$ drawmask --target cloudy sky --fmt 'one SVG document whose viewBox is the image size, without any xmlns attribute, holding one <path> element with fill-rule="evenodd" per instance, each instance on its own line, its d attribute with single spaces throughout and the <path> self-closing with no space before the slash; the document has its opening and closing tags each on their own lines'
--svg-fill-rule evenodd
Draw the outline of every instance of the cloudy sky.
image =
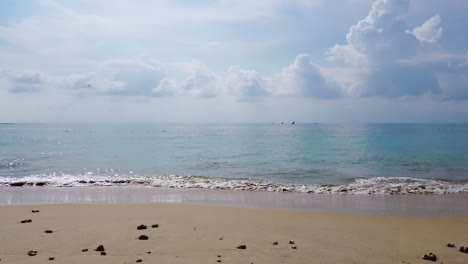
<svg viewBox="0 0 468 264">
<path fill-rule="evenodd" d="M 205 0 L 196 1 L 184 0 L 137 1 L 109 0 L 41 0 L 33 1 L 1 0 L 0 5 L 0 122 L 277 122 L 293 120 L 306 122 L 468 122 L 468 1 L 456 0 Z"/>
</svg>

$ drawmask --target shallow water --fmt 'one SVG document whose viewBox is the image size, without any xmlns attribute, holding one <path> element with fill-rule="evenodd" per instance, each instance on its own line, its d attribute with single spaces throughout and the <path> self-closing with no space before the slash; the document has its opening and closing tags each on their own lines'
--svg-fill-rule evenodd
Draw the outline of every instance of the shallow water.
<svg viewBox="0 0 468 264">
<path fill-rule="evenodd" d="M 331 124 L 102 124 L 0 124 L 0 185 L 8 185 L 14 182 L 23 181 L 33 184 L 40 182 L 55 186 L 124 185 L 138 184 L 169 187 L 288 191 L 323 193 L 337 193 L 345 191 L 351 193 L 447 193 L 468 192 L 468 124 L 359 124 L 353 125 Z M 406 186 L 412 187 L 404 192 Z"/>
</svg>

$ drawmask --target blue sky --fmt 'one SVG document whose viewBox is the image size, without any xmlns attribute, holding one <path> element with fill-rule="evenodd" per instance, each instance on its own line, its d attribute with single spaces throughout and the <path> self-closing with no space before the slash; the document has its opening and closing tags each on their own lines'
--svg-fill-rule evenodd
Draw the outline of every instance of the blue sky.
<svg viewBox="0 0 468 264">
<path fill-rule="evenodd" d="M 54 0 L 21 1 L 5 0 L 0 2 L 0 122 L 279 122 L 285 120 L 295 120 L 299 122 L 468 122 L 468 26 L 468 2 L 456 0 L 261 0 L 145 1 L 101 0 L 62 1 Z"/>
</svg>

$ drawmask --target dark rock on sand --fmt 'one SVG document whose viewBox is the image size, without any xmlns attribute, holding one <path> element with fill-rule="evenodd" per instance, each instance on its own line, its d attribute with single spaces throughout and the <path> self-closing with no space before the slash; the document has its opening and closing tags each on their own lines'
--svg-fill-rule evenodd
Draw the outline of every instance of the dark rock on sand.
<svg viewBox="0 0 468 264">
<path fill-rule="evenodd" d="M 426 253 L 423 257 L 424 260 L 435 261 L 437 261 L 437 256 L 435 254 L 431 253 L 430 252 L 427 256 Z"/>
<path fill-rule="evenodd" d="M 218 258 L 221 258 L 221 255 L 217 255 Z"/>
<path fill-rule="evenodd" d="M 21 187 L 25 185 L 27 183 L 25 182 L 14 182 L 9 184 L 11 185 L 9 186 L 16 187 Z"/>
<path fill-rule="evenodd" d="M 25 221 L 28 223 L 31 223 L 32 221 L 33 220 L 29 219 Z"/>
<path fill-rule="evenodd" d="M 31 250 L 30 250 L 27 255 L 30 256 L 36 256 L 37 255 L 37 251 Z"/>
<path fill-rule="evenodd" d="M 51 261 L 55 259 L 55 257 L 49 257 L 50 262 Z"/>
<path fill-rule="evenodd" d="M 220 239 L 219 237 L 219 240 L 223 240 L 222 236 Z"/>
<path fill-rule="evenodd" d="M 240 245 L 236 248 L 239 249 L 246 249 L 247 248 L 246 245 Z"/>
<path fill-rule="evenodd" d="M 32 210 L 32 213 L 39 213 L 41 211 L 37 210 Z"/>
<path fill-rule="evenodd" d="M 295 242 L 293 241 L 289 241 L 289 244 L 295 244 Z"/>
<path fill-rule="evenodd" d="M 148 251 L 147 254 L 151 254 L 151 251 Z"/>
<path fill-rule="evenodd" d="M 459 250 L 461 252 L 467 253 L 468 255 L 468 246 L 465 247 L 462 245 Z"/>
<path fill-rule="evenodd" d="M 217 262 L 221 262 L 221 260 L 217 260 Z"/>
<path fill-rule="evenodd" d="M 147 226 L 142 224 L 142 225 L 137 226 L 137 230 L 143 230 L 147 229 Z"/>
<path fill-rule="evenodd" d="M 100 255 L 105 256 L 107 255 L 105 251 L 102 251 L 100 254 Z"/>
<path fill-rule="evenodd" d="M 149 237 L 145 235 L 141 235 L 137 238 L 140 240 L 148 240 L 149 238 Z"/>
<path fill-rule="evenodd" d="M 141 260 L 143 259 L 139 259 L 135 261 L 138 263 L 143 261 Z"/>
<path fill-rule="evenodd" d="M 45 233 L 53 233 L 53 231 L 51 230 L 46 230 Z"/>
<path fill-rule="evenodd" d="M 447 246 L 448 247 L 453 248 L 456 246 L 453 244 L 448 243 Z"/>
<path fill-rule="evenodd" d="M 105 249 L 103 245 L 99 245 L 95 250 L 96 251 L 100 251 L 101 252 L 105 251 Z"/>
<path fill-rule="evenodd" d="M 298 249 L 296 248 L 298 247 L 295 246 L 291 247 L 291 249 Z"/>
<path fill-rule="evenodd" d="M 40 187 L 47 185 L 47 183 L 45 182 L 38 182 L 34 185 L 37 186 L 42 186 Z"/>
<path fill-rule="evenodd" d="M 278 245 L 278 242 L 273 242 L 272 245 Z"/>
<path fill-rule="evenodd" d="M 82 252 L 87 252 L 89 250 L 87 249 L 82 249 Z"/>
<path fill-rule="evenodd" d="M 153 223 L 152 228 L 158 228 L 160 226 L 158 224 L 154 224 Z"/>
</svg>

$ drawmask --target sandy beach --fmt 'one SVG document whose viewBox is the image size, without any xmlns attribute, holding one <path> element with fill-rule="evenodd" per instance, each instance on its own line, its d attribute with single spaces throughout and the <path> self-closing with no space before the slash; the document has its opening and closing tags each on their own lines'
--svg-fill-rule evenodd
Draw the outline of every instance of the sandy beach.
<svg viewBox="0 0 468 264">
<path fill-rule="evenodd" d="M 468 254 L 459 252 L 457 247 L 468 242 L 468 216 L 421 217 L 411 216 L 393 216 L 298 210 L 287 210 L 162 203 L 140 204 L 85 204 L 27 205 L 0 206 L 0 253 L 1 263 L 134 263 L 140 259 L 144 263 L 370 263 L 432 263 L 421 258 L 431 252 L 437 255 L 439 263 L 468 263 Z M 106 255 L 102 256 L 95 249 L 100 245 L 104 246 Z M 144 230 L 136 230 L 141 223 L 148 227 Z M 31 250 L 38 252 L 34 257 L 26 255 Z M 138 240 L 141 235 L 147 235 L 149 240 Z M 455 243 L 455 248 L 446 247 L 446 243 Z M 33 220 L 29 224 L 20 222 L 29 219 Z M 246 249 L 236 249 L 240 245 L 246 245 Z M 31 210 L 40 210 L 36 214 Z M 53 233 L 44 233 L 49 229 Z M 158 228 L 152 228 L 156 223 Z"/>
</svg>

